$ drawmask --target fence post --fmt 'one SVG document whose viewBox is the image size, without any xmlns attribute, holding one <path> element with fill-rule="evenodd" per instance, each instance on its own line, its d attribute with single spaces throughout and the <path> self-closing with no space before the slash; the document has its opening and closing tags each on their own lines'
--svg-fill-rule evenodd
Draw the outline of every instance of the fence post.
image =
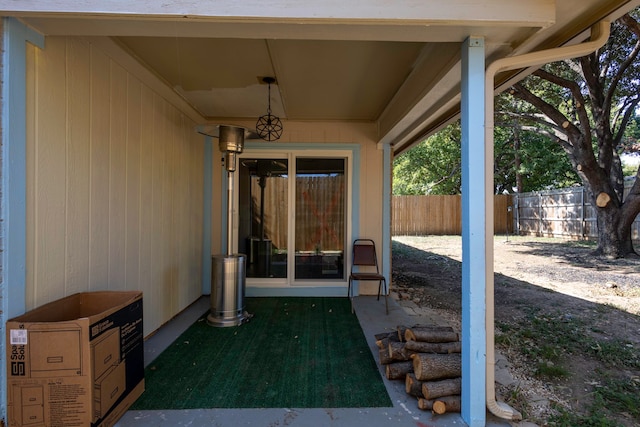
<svg viewBox="0 0 640 427">
<path fill-rule="evenodd" d="M 542 199 L 542 194 L 540 191 L 538 194 L 539 201 L 538 206 L 539 213 L 538 230 L 539 235 L 542 235 L 543 229 L 542 214 L 543 216 Z"/>
<path fill-rule="evenodd" d="M 586 238 L 586 221 L 585 212 L 586 208 L 585 201 L 585 188 L 581 186 L 581 232 L 583 240 Z"/>
<path fill-rule="evenodd" d="M 514 235 L 520 235 L 519 228 L 520 217 L 519 212 L 519 194 L 517 193 L 516 192 L 514 206 L 515 216 L 515 220 Z"/>
</svg>

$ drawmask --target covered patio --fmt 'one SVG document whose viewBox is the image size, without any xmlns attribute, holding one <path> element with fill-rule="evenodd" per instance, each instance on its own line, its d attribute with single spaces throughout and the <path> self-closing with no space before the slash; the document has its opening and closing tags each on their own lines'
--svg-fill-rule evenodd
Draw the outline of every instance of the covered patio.
<svg viewBox="0 0 640 427">
<path fill-rule="evenodd" d="M 353 239 L 372 238 L 379 249 L 378 263 L 389 282 L 391 267 L 390 204 L 392 158 L 455 120 L 462 119 L 463 215 L 463 362 L 462 421 L 471 426 L 486 425 L 487 408 L 505 419 L 516 418 L 517 413 L 495 401 L 493 386 L 493 267 L 492 253 L 493 95 L 546 62 L 587 54 L 602 45 L 608 37 L 608 23 L 640 4 L 640 0 L 541 0 L 438 1 L 274 2 L 238 1 L 192 2 L 36 1 L 24 2 L 0 0 L 2 23 L 2 82 L 1 293 L 2 353 L 6 351 L 4 321 L 46 303 L 77 292 L 105 290 L 138 290 L 144 293 L 144 335 L 148 337 L 211 290 L 212 254 L 248 254 L 247 296 L 346 296 Z M 230 158 L 218 145 L 220 125 L 239 127 L 248 132 L 244 149 L 233 157 L 238 172 L 230 173 Z M 257 136 L 258 119 L 266 114 L 282 119 L 282 133 L 274 140 Z M 0 383 L 0 420 L 7 417 L 5 368 Z M 354 288 L 356 296 L 375 295 L 378 283 L 361 283 Z M 364 316 L 363 325 L 375 322 Z"/>
<path fill-rule="evenodd" d="M 392 407 L 372 408 L 319 408 L 217 409 L 140 411 L 130 410 L 122 417 L 116 426 L 174 426 L 179 425 L 232 427 L 246 425 L 332 426 L 356 427 L 361 426 L 385 427 L 391 425 L 405 426 L 426 425 L 436 427 L 449 427 L 461 424 L 460 415 L 455 413 L 440 415 L 418 409 L 417 400 L 406 393 L 404 381 L 386 379 L 383 366 L 379 365 L 379 372 L 383 380 L 392 403 Z M 430 325 L 447 326 L 447 322 L 432 311 L 426 309 L 416 310 L 405 301 L 399 301 L 389 297 L 389 315 L 384 315 L 384 302 L 377 300 L 375 296 L 354 297 L 354 308 L 374 359 L 378 363 L 378 348 L 375 343 L 374 335 L 381 332 L 394 331 L 398 325 Z M 147 366 L 184 331 L 209 308 L 209 299 L 204 297 L 199 299 L 169 323 L 161 328 L 145 342 L 145 365 Z M 508 422 L 488 414 L 487 426 L 495 427 L 510 426 Z"/>
</svg>

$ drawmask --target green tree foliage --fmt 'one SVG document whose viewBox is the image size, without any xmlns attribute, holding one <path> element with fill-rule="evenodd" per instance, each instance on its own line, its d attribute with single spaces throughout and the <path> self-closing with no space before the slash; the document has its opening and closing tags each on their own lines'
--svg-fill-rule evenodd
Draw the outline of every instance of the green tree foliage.
<svg viewBox="0 0 640 427">
<path fill-rule="evenodd" d="M 524 129 L 520 126 L 515 126 L 512 117 L 509 122 L 499 123 L 495 129 L 495 169 L 494 174 L 496 194 L 511 193 L 517 190 L 523 192 L 570 186 L 579 181 L 563 151 L 553 142 L 538 132 Z M 440 195 L 461 194 L 461 151 L 460 144 L 461 134 L 460 123 L 456 122 L 397 157 L 394 162 L 393 195 L 423 195 L 427 194 Z M 512 97 L 505 98 L 505 103 L 514 102 Z"/>
<path fill-rule="evenodd" d="M 440 195 L 459 194 L 461 189 L 461 173 L 460 169 L 461 157 L 460 139 L 461 133 L 459 122 L 451 125 L 397 157 L 394 161 L 393 195 L 416 195 L 435 194 Z"/>
<path fill-rule="evenodd" d="M 494 146 L 495 160 L 494 181 L 497 194 L 517 192 L 528 192 L 554 188 L 565 188 L 579 183 L 579 179 L 567 157 L 560 147 L 543 134 L 520 124 L 517 118 L 512 117 L 508 120 L 497 121 L 494 133 Z M 508 95 L 501 95 L 501 103 L 507 103 L 512 98 Z"/>
</svg>

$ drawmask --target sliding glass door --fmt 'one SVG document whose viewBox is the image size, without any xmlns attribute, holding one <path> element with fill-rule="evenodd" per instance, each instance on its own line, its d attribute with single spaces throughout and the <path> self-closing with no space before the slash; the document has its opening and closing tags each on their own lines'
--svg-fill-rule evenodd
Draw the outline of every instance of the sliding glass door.
<svg viewBox="0 0 640 427">
<path fill-rule="evenodd" d="M 345 250 L 350 228 L 347 220 L 350 207 L 348 203 L 349 183 L 349 155 L 310 155 L 306 152 L 292 152 L 265 157 L 263 153 L 252 153 L 248 151 L 240 158 L 237 175 L 237 208 L 238 216 L 237 245 L 238 251 L 247 255 L 247 281 L 255 285 L 262 283 L 280 286 L 302 286 L 345 281 Z"/>
<path fill-rule="evenodd" d="M 345 159 L 302 157 L 298 157 L 296 161 L 295 236 L 295 279 L 344 279 L 345 222 L 346 217 L 345 202 Z"/>
<path fill-rule="evenodd" d="M 240 160 L 239 175 L 239 222 L 238 229 L 239 239 L 238 244 L 239 252 L 246 254 L 247 277 L 272 278 L 287 278 L 288 218 L 288 158 L 244 158 Z"/>
</svg>

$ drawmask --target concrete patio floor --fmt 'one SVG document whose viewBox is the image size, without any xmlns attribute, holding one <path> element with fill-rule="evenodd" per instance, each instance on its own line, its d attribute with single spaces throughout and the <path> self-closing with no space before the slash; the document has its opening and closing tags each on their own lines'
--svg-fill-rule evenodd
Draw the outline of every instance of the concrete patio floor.
<svg viewBox="0 0 640 427">
<path fill-rule="evenodd" d="M 385 427 L 392 426 L 437 427 L 466 426 L 459 414 L 434 415 L 427 411 L 418 410 L 416 399 L 406 394 L 404 381 L 390 381 L 385 378 L 383 367 L 379 365 L 379 371 L 393 405 L 392 407 L 376 408 L 281 408 L 255 409 L 209 409 L 138 411 L 129 411 L 117 422 L 116 427 L 139 426 L 209 426 L 226 427 L 249 426 L 265 426 L 322 427 L 326 426 L 347 427 Z M 383 298 L 378 302 L 375 297 L 362 296 L 354 298 L 354 308 L 375 360 L 378 360 L 378 349 L 375 343 L 374 334 L 386 331 L 394 331 L 397 325 L 432 324 L 447 324 L 428 310 L 417 310 L 401 305 L 394 298 L 388 297 L 389 314 L 385 315 Z M 203 313 L 209 308 L 210 301 L 209 297 L 202 297 L 145 341 L 145 366 L 150 363 Z M 488 413 L 486 426 L 495 427 L 509 426 L 508 422 L 496 418 Z"/>
</svg>

